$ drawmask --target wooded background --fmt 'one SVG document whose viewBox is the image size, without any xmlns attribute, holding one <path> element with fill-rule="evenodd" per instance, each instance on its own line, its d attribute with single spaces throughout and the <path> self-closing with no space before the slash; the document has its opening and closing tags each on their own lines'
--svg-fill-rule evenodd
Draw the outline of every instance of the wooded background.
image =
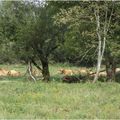
<svg viewBox="0 0 120 120">
<path fill-rule="evenodd" d="M 88 2 L 82 1 L 41 1 L 37 0 L 29 1 L 25 1 L 1 1 L 0 4 L 0 64 L 7 63 L 22 63 L 26 64 L 30 61 L 39 68 L 43 70 L 43 75 L 47 80 L 49 76 L 48 64 L 49 62 L 54 63 L 65 63 L 65 62 L 73 64 L 73 65 L 90 67 L 95 66 L 99 63 L 105 65 L 106 65 L 106 70 L 109 75 L 109 69 L 114 72 L 114 69 L 119 65 L 120 57 L 120 1 L 96 1 L 98 2 L 92 1 L 86 1 Z M 42 68 L 40 67 L 42 64 Z"/>
</svg>

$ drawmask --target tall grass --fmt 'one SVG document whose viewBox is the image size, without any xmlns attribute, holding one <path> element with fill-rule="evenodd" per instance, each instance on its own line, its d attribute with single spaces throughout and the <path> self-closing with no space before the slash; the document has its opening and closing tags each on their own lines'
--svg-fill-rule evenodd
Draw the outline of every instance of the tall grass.
<svg viewBox="0 0 120 120">
<path fill-rule="evenodd" d="M 8 78 L 3 78 L 0 82 L 0 118 L 3 119 L 35 119 L 81 119 L 85 118 L 88 119 L 120 119 L 120 84 L 116 83 L 106 83 L 98 82 L 94 84 L 86 82 L 86 83 L 67 84 L 53 81 L 49 83 L 44 83 L 40 81 L 36 83 L 31 82 L 22 77 L 17 78 L 7 77 Z M 53 79 L 57 79 L 54 77 L 56 74 L 56 78 L 59 74 L 55 72 L 62 66 L 59 65 L 51 65 L 50 68 L 51 74 L 53 77 Z M 3 67 L 7 67 L 10 69 L 16 69 L 24 73 L 25 71 L 26 66 L 24 66 L 20 65 L 16 67 L 13 65 L 9 66 L 1 66 Z M 75 69 L 74 67 L 70 69 Z"/>
</svg>

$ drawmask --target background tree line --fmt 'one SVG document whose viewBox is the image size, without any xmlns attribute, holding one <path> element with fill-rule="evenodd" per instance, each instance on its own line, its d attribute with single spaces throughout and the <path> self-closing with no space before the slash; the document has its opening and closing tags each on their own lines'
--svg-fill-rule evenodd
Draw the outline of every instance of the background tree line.
<svg viewBox="0 0 120 120">
<path fill-rule="evenodd" d="M 35 65 L 38 69 L 42 71 L 44 80 L 48 81 L 50 77 L 49 70 L 49 61 L 60 62 L 67 62 L 71 63 L 75 65 L 84 66 L 96 66 L 97 61 L 98 57 L 98 38 L 96 29 L 97 27 L 96 14 L 99 19 L 99 29 L 98 29 L 102 41 L 105 37 L 105 47 L 102 64 L 106 65 L 106 69 L 108 77 L 112 80 L 115 75 L 115 68 L 119 65 L 120 57 L 120 12 L 120 2 L 110 1 L 109 2 L 103 1 L 94 2 L 75 1 L 77 2 L 71 1 L 55 1 L 49 2 L 51 1 L 44 1 L 35 0 L 31 1 L 2 1 L 0 4 L 0 62 L 3 63 L 9 62 L 8 63 L 22 62 L 27 63 L 29 61 Z M 103 34 L 106 28 L 107 34 Z M 103 43 L 100 48 L 103 49 Z"/>
</svg>

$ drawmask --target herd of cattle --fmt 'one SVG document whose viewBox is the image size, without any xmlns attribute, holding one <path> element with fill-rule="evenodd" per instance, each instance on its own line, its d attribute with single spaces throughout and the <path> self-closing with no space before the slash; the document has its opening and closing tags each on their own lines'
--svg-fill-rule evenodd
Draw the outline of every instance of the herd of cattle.
<svg viewBox="0 0 120 120">
<path fill-rule="evenodd" d="M 86 68 L 81 68 L 76 70 L 66 69 L 62 69 L 64 68 L 58 70 L 60 74 L 62 74 L 66 76 L 67 75 L 78 75 L 76 74 L 84 75 L 95 76 L 96 73 L 92 71 L 94 70 L 90 70 Z M 101 71 L 100 70 L 99 76 L 101 76 L 105 77 L 107 75 L 105 70 Z M 116 73 L 120 73 L 120 68 L 116 68 Z"/>
<path fill-rule="evenodd" d="M 97 74 L 91 70 L 86 68 L 82 68 L 74 70 L 70 69 L 60 68 L 62 69 L 57 69 L 59 70 L 55 72 L 58 74 L 59 74 L 63 75 L 63 79 L 62 77 L 63 82 L 71 83 L 74 82 L 78 82 L 82 80 L 84 80 L 84 79 L 86 76 L 93 77 Z M 14 70 L 9 70 L 2 68 L 0 68 L 0 76 L 5 76 L 18 77 L 23 75 L 18 71 Z M 33 69 L 32 73 L 34 76 L 38 76 L 40 75 L 41 77 L 40 71 L 39 71 L 35 69 Z M 99 74 L 99 76 L 104 77 L 108 76 L 107 75 L 105 71 L 101 71 Z M 116 73 L 120 73 L 120 68 L 117 68 L 116 71 Z"/>
<path fill-rule="evenodd" d="M 88 76 L 88 75 L 92 76 L 96 75 L 94 74 L 96 73 L 91 70 L 84 68 L 76 69 L 78 70 L 65 69 L 61 68 L 63 69 L 59 69 L 59 73 L 65 75 L 65 76 L 72 75 L 79 75 Z M 102 72 L 100 72 L 99 75 L 102 76 L 106 76 L 106 72 L 104 71 Z"/>
<path fill-rule="evenodd" d="M 62 74 L 65 76 L 70 75 L 78 75 L 76 74 L 88 75 L 90 72 L 91 74 L 94 72 L 91 71 L 89 72 L 87 69 L 80 69 L 76 70 L 66 69 L 61 68 L 63 69 L 59 69 L 58 72 L 55 73 Z M 15 77 L 20 76 L 21 76 L 21 73 L 19 71 L 13 70 L 9 70 L 2 68 L 0 68 L 0 76 L 14 76 L 12 77 L 17 76 Z M 33 72 L 32 72 L 34 76 L 37 76 L 38 72 L 38 70 L 33 70 Z"/>
<path fill-rule="evenodd" d="M 65 69 L 59 69 L 59 73 L 60 73 L 64 75 L 62 79 L 62 81 L 68 83 L 72 83 L 85 82 L 87 80 L 86 77 L 91 79 L 92 78 L 93 80 L 94 76 L 95 78 L 96 72 L 94 72 L 91 70 L 84 68 L 82 68 L 77 70 Z M 99 76 L 100 77 L 106 77 L 107 75 L 106 71 L 104 70 L 102 71 L 100 71 Z M 120 74 L 120 68 L 117 68 L 116 70 L 116 74 Z"/>
</svg>

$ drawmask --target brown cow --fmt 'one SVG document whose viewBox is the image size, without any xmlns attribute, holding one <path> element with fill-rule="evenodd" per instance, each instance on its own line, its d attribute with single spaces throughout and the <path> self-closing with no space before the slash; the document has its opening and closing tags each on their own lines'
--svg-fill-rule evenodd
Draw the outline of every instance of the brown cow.
<svg viewBox="0 0 120 120">
<path fill-rule="evenodd" d="M 89 71 L 87 69 L 83 68 L 82 68 L 78 70 L 79 72 L 79 74 L 84 75 L 88 75 L 89 73 Z"/>
<path fill-rule="evenodd" d="M 116 68 L 116 72 L 119 73 L 120 72 L 120 68 Z"/>
<path fill-rule="evenodd" d="M 8 73 L 9 76 L 16 77 L 21 75 L 20 72 L 14 70 L 10 70 Z"/>
<path fill-rule="evenodd" d="M 41 71 L 37 69 L 33 69 L 32 72 L 33 75 L 36 76 L 42 76 L 42 72 Z"/>
<path fill-rule="evenodd" d="M 61 69 L 59 70 L 61 74 L 68 75 L 73 75 L 73 71 L 70 69 Z"/>
<path fill-rule="evenodd" d="M 0 76 L 7 76 L 7 75 L 9 71 L 2 68 L 0 68 Z"/>
<path fill-rule="evenodd" d="M 108 76 L 107 75 L 105 70 L 104 72 L 100 72 L 99 75 L 99 76 L 104 77 Z"/>
</svg>

